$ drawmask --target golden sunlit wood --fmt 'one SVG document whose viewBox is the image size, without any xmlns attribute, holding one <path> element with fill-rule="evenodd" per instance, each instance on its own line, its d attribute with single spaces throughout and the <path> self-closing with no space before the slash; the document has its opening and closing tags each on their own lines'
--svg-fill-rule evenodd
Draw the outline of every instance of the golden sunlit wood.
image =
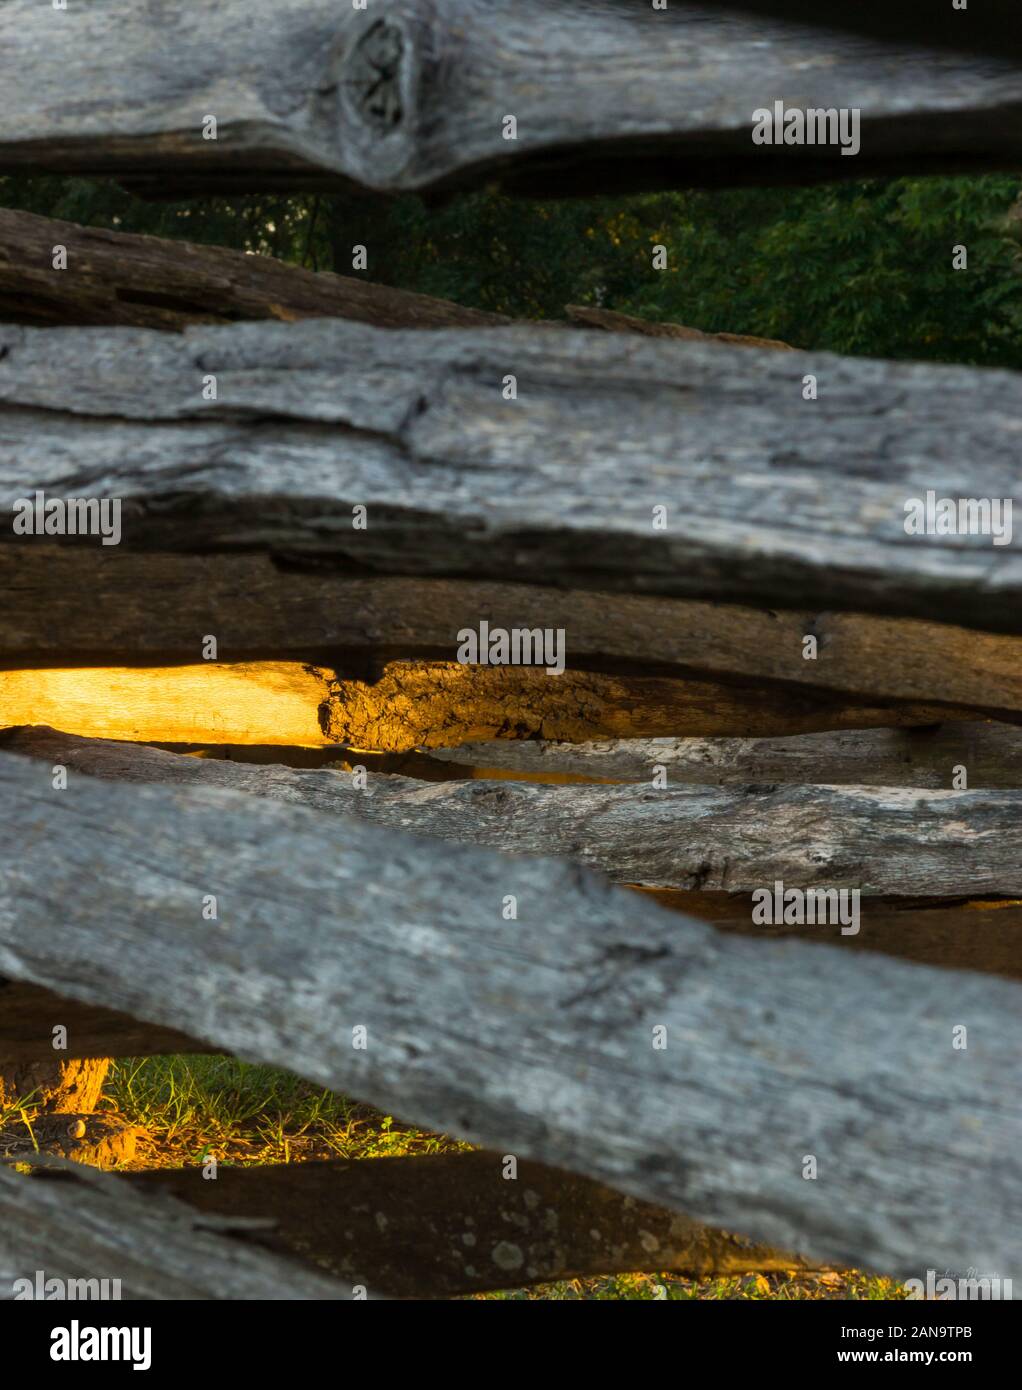
<svg viewBox="0 0 1022 1390">
<path fill-rule="evenodd" d="M 375 683 L 339 679 L 331 669 L 298 662 L 208 663 L 168 667 L 55 668 L 0 672 L 0 727 L 48 725 L 68 733 L 116 740 L 192 744 L 343 746 L 370 751 L 402 752 L 417 748 L 440 748 L 495 739 L 541 739 L 576 743 L 592 739 L 703 736 L 765 737 L 827 730 L 936 723 L 957 713 L 953 707 L 912 703 L 860 704 L 821 692 L 754 687 L 696 679 L 622 676 L 575 670 L 552 676 L 535 667 L 485 667 L 446 662 L 411 661 L 389 663 Z"/>
<path fill-rule="evenodd" d="M 320 730 L 318 711 L 327 689 L 326 674 L 298 663 L 265 662 L 235 665 L 212 663 L 181 667 L 56 669 L 0 672 L 0 726 L 46 724 L 83 735 L 123 740 L 198 743 L 206 742 L 317 745 L 331 742 Z"/>
</svg>

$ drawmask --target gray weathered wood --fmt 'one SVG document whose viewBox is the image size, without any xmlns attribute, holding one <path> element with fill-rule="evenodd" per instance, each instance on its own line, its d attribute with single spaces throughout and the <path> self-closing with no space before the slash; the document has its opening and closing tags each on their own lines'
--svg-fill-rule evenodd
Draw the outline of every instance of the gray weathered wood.
<svg viewBox="0 0 1022 1390">
<path fill-rule="evenodd" d="M 34 759 L 0 753 L 0 973 L 187 1032 L 244 1057 L 270 1062 L 436 1130 L 602 1180 L 635 1197 L 685 1210 L 693 1218 L 812 1256 L 908 1277 L 931 1267 L 1016 1274 L 1022 1213 L 1022 1110 L 1016 1082 L 1022 1046 L 1022 991 L 1012 982 L 799 943 L 751 941 L 666 912 L 566 861 L 503 856 L 220 789 L 135 786 L 83 777 L 56 793 Z M 217 895 L 219 920 L 203 920 L 203 896 Z M 819 1160 L 818 1180 L 801 1177 L 807 1152 Z M 968 1027 L 968 1050 L 952 1046 L 959 1024 Z M 666 1049 L 652 1047 L 656 1025 L 665 1026 Z M 354 1028 L 366 1028 L 367 1048 L 353 1047 Z M 515 921 L 502 916 L 510 894 L 518 904 Z"/>
<path fill-rule="evenodd" d="M 201 657 L 203 635 L 217 634 L 220 661 L 311 660 L 366 681 L 378 679 L 389 659 L 456 658 L 458 632 L 485 619 L 492 627 L 563 628 L 568 636 L 573 667 L 642 675 L 657 671 L 755 680 L 836 691 L 882 700 L 944 702 L 993 716 L 1022 716 L 1022 639 L 939 623 L 850 613 L 770 610 L 646 596 L 477 581 L 357 576 L 279 566 L 268 554 L 185 555 L 133 552 L 117 547 L 33 545 L 0 547 L 0 665 L 27 667 L 188 663 Z M 805 660 L 803 640 L 810 632 L 818 637 L 817 660 Z M 723 703 L 726 689 L 717 683 L 713 699 Z"/>
<path fill-rule="evenodd" d="M 395 573 L 501 578 L 800 607 L 810 591 L 819 606 L 904 614 L 1017 633 L 1022 626 L 1022 542 L 994 546 L 991 535 L 907 536 L 905 502 L 925 495 L 1010 499 L 1018 479 L 1016 433 L 1022 421 L 1022 376 L 964 368 L 894 363 L 533 328 L 407 332 L 324 320 L 193 328 L 178 336 L 143 330 L 0 328 L 0 506 L 35 493 L 123 498 L 123 546 L 194 551 L 254 547 Z M 818 375 L 820 400 L 802 400 L 803 373 Z M 506 374 L 517 375 L 518 400 L 503 400 L 501 385 Z M 353 508 L 368 507 L 368 529 L 353 529 Z M 218 401 L 201 399 L 209 375 L 218 379 Z M 0 538 L 28 545 L 39 539 L 3 529 Z M 654 530 L 655 507 L 666 507 L 666 529 Z"/>
<path fill-rule="evenodd" d="M 390 774 L 367 775 L 364 791 L 352 774 L 326 769 L 298 769 L 195 758 L 131 744 L 77 738 L 29 729 L 4 738 L 4 747 L 44 759 L 36 776 L 47 783 L 54 763 L 102 778 L 234 789 L 457 842 L 477 844 L 517 855 L 565 854 L 626 884 L 744 892 L 782 880 L 789 886 L 855 888 L 867 893 L 909 895 L 974 894 L 1022 895 L 1022 790 L 958 791 L 866 786 L 756 785 L 698 787 L 670 781 L 664 790 L 646 784 L 551 786 L 525 782 L 476 780 L 426 783 Z"/>
<path fill-rule="evenodd" d="M 741 10 L 773 19 L 789 19 L 829 28 L 849 28 L 857 32 L 915 44 L 923 37 L 927 43 L 945 44 L 960 50 L 976 49 L 1001 54 L 1022 54 L 1022 39 L 1015 0 L 975 0 L 959 9 L 940 0 L 856 0 L 853 5 L 844 0 L 741 0 Z M 702 0 L 709 6 L 726 12 L 735 9 L 735 0 Z"/>
<path fill-rule="evenodd" d="M 1022 730 L 1002 723 L 953 722 L 919 728 L 851 730 L 777 738 L 740 739 L 714 738 L 604 740 L 577 744 L 522 740 L 497 740 L 432 751 L 429 756 L 444 763 L 513 771 L 529 778 L 568 774 L 598 780 L 651 782 L 656 768 L 664 768 L 671 783 L 726 785 L 736 783 L 817 783 L 952 789 L 955 768 L 965 767 L 968 788 L 1022 788 Z"/>
<path fill-rule="evenodd" d="M 225 1299 L 347 1299 L 353 1296 L 352 1287 L 230 1232 L 245 1232 L 245 1218 L 216 1218 L 192 1208 L 164 1193 L 140 1193 L 122 1179 L 82 1167 L 66 1177 L 23 1175 L 0 1165 L 0 1302 L 14 1299 L 20 1291 L 14 1281 L 28 1279 L 34 1286 L 37 1269 L 51 1279 L 121 1280 L 121 1298 L 138 1300 Z"/>
<path fill-rule="evenodd" d="M 840 924 L 758 926 L 753 921 L 751 895 L 671 890 L 641 890 L 672 910 L 712 922 L 716 929 L 771 939 L 787 937 L 849 949 L 874 951 L 899 958 L 952 969 L 977 971 L 1022 980 L 1022 906 L 919 906 L 929 901 L 872 896 L 861 900 L 859 934 L 842 936 Z M 102 1058 L 209 1052 L 209 1045 L 187 1035 L 107 1009 L 94 1007 L 30 984 L 0 980 L 0 1055 L 18 1069 L 33 1110 L 47 1101 L 25 1064 L 49 1064 L 53 1054 L 49 1029 L 57 1020 L 69 1027 L 67 1058 Z M 708 897 L 727 900 L 709 912 Z M 82 1114 L 79 1091 L 78 1103 L 63 1108 Z"/>
<path fill-rule="evenodd" d="M 1018 57 L 962 55 L 928 46 L 925 25 L 912 46 L 679 2 L 658 13 L 650 5 L 584 0 L 555 8 L 541 0 L 375 0 L 363 11 L 321 0 L 223 0 L 197 23 L 186 4 L 142 5 L 125 0 L 53 10 L 26 0 L 9 0 L 0 10 L 0 50 L 6 55 L 6 97 L 0 119 L 0 168 L 87 174 L 120 173 L 151 195 L 342 182 L 383 190 L 438 188 L 499 177 L 532 191 L 560 193 L 611 187 L 845 177 L 911 170 L 1015 166 L 1022 122 Z M 862 111 L 862 151 L 848 159 L 836 147 L 756 146 L 751 140 L 752 112 L 777 100 Z M 517 139 L 503 138 L 506 115 L 518 118 Z M 217 139 L 202 139 L 207 115 L 218 121 Z"/>
</svg>

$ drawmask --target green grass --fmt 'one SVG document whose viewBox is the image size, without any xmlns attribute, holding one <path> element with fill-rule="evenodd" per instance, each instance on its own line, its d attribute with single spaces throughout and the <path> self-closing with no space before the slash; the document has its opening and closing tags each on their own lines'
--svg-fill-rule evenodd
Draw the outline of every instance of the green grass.
<svg viewBox="0 0 1022 1390">
<path fill-rule="evenodd" d="M 104 1090 L 104 1101 L 131 1122 L 144 1127 L 151 1139 L 143 1143 L 137 1167 L 175 1167 L 197 1162 L 213 1154 L 221 1163 L 240 1165 L 279 1163 L 331 1158 L 351 1159 L 442 1152 L 468 1147 L 446 1138 L 397 1123 L 395 1119 L 275 1068 L 245 1063 L 231 1057 L 194 1055 L 120 1060 L 113 1064 Z"/>
</svg>

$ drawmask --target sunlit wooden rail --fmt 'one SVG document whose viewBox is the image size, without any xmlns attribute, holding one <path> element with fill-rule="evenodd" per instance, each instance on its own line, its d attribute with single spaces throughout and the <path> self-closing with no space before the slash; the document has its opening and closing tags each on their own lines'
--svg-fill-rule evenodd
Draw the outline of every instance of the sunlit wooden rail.
<svg viewBox="0 0 1022 1390">
<path fill-rule="evenodd" d="M 965 629 L 948 623 L 809 609 L 772 609 L 522 583 L 384 576 L 355 576 L 333 570 L 302 570 L 262 553 L 202 555 L 63 545 L 37 536 L 18 546 L 0 544 L 0 665 L 23 668 L 193 665 L 201 659 L 204 634 L 216 634 L 220 662 L 312 662 L 368 683 L 381 678 L 388 661 L 454 662 L 459 646 L 458 633 L 485 620 L 491 628 L 563 629 L 569 677 L 578 670 L 636 677 L 686 677 L 713 688 L 722 712 L 741 701 L 743 683 L 781 715 L 793 694 L 853 697 L 873 708 L 922 704 L 950 720 L 953 706 L 1004 721 L 1022 717 L 1022 641 L 1020 637 Z M 803 658 L 806 635 L 818 639 L 816 660 Z"/>
<path fill-rule="evenodd" d="M 946 719 L 963 721 L 980 714 L 960 706 L 894 700 L 875 702 L 819 690 L 674 676 L 633 676 L 585 670 L 552 675 L 530 666 L 479 667 L 453 662 L 387 662 L 374 680 L 343 679 L 332 669 L 294 662 L 222 663 L 208 661 L 200 665 L 0 669 L 0 726 L 46 723 L 72 733 L 113 739 L 188 744 L 271 745 L 405 752 L 500 738 L 564 740 L 728 735 L 755 738 L 834 730 L 933 726 Z"/>
</svg>

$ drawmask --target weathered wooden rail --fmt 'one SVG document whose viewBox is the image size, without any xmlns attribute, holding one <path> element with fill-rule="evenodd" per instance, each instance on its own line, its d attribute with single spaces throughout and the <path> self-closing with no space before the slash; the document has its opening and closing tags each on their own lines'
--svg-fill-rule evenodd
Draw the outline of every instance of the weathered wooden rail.
<svg viewBox="0 0 1022 1390">
<path fill-rule="evenodd" d="M 3 744 L 58 764 L 121 782 L 166 782 L 188 786 L 224 787 L 458 842 L 478 844 L 513 854 L 563 854 L 604 872 L 613 880 L 640 885 L 746 892 L 779 879 L 807 887 L 855 888 L 870 894 L 939 895 L 945 883 L 963 894 L 1022 894 L 1022 789 L 968 791 L 799 785 L 687 786 L 543 786 L 522 782 L 453 781 L 439 784 L 386 774 L 370 778 L 363 789 L 351 775 L 330 770 L 297 770 L 194 758 L 129 745 L 69 738 L 29 730 Z"/>
<path fill-rule="evenodd" d="M 0 318 L 9 322 L 48 325 L 127 326 L 179 331 L 190 324 L 270 319 L 288 322 L 309 318 L 339 317 L 384 327 L 416 328 L 500 326 L 512 322 L 505 316 L 348 276 L 313 272 L 267 256 L 254 256 L 234 249 L 89 227 L 0 207 Z M 564 321 L 550 321 L 550 326 L 573 325 L 687 340 L 714 338 L 734 344 L 790 350 L 789 345 L 770 339 L 725 333 L 709 333 L 676 323 L 658 323 L 590 306 L 564 305 Z M 71 275 L 54 273 L 55 249 L 62 247 Z"/>
<path fill-rule="evenodd" d="M 983 816 L 1002 813 L 1006 845 L 994 847 L 998 865 L 988 872 L 996 899 L 1011 889 L 1018 822 L 1017 790 L 998 808 L 957 796 L 918 817 L 906 816 L 904 795 L 892 791 L 881 761 L 872 763 L 874 787 L 851 787 L 844 799 L 836 787 L 794 786 L 790 805 L 775 805 L 777 787 L 745 785 L 740 796 L 707 814 L 691 784 L 649 811 L 650 794 L 639 789 L 642 804 L 615 803 L 605 788 L 558 787 L 535 807 L 536 787 L 489 781 L 455 782 L 444 788 L 402 776 L 370 774 L 359 791 L 350 772 L 190 758 L 137 745 L 78 738 L 39 727 L 0 734 L 0 747 L 79 773 L 115 780 L 227 788 L 452 840 L 526 853 L 556 851 L 601 868 L 635 888 L 652 881 L 657 901 L 725 929 L 767 938 L 786 935 L 1015 978 L 1022 976 L 1022 907 L 960 905 L 970 887 L 976 895 Z M 771 885 L 780 873 L 786 882 L 856 888 L 862 893 L 854 932 L 838 922 L 800 924 L 758 923 L 747 885 Z M 197 1040 L 74 1004 L 75 1023 L 65 1056 L 205 1050 Z M 41 1016 L 57 1017 L 55 1000 L 33 986 L 8 986 L 6 1026 L 0 1020 L 0 1050 L 17 1061 L 40 1059 Z M 512 741 L 465 751 L 478 762 L 475 777 L 498 776 L 485 761 L 532 767 L 541 745 Z M 619 771 L 650 770 L 651 746 L 639 740 L 633 752 L 626 741 L 606 745 Z M 698 744 L 710 763 L 737 740 L 701 740 Z M 808 834 L 797 838 L 791 828 L 792 815 L 804 815 L 812 822 Z M 940 728 L 904 736 L 946 744 Z M 572 747 L 561 746 L 563 761 L 584 766 Z M 923 807 L 926 794 L 911 775 L 912 797 Z M 802 764 L 791 780 L 810 783 L 813 773 Z M 957 887 L 958 901 L 940 899 L 948 883 Z M 816 743 L 813 737 L 781 741 L 787 746 Z M 660 769 L 671 768 L 671 740 L 666 752 Z M 698 887 L 665 888 L 682 880 Z M 614 828 L 592 826 L 601 817 Z M 601 745 L 576 750 L 585 756 Z"/>
<path fill-rule="evenodd" d="M 327 1276 L 307 1263 L 286 1258 L 243 1238 L 252 1225 L 244 1217 L 224 1218 L 204 1214 L 164 1193 L 139 1195 L 118 1178 L 77 1165 L 71 1180 L 29 1180 L 0 1166 L 0 1302 L 25 1295 L 15 1282 L 28 1279 L 34 1287 L 37 1269 L 53 1280 L 117 1280 L 124 1299 L 351 1299 L 352 1286 Z"/>
<path fill-rule="evenodd" d="M 836 32 L 815 12 L 808 23 L 677 1 L 659 13 L 649 5 L 588 0 L 553 8 L 543 0 L 376 0 L 362 12 L 321 0 L 225 0 L 198 30 L 187 7 L 115 0 L 54 13 L 25 0 L 9 0 L 0 11 L 0 49 L 5 55 L 7 99 L 0 120 L 0 168 L 119 175 L 150 196 L 341 183 L 383 191 L 441 189 L 496 177 L 531 192 L 844 177 L 910 170 L 1015 167 L 1022 126 L 1022 66 L 1009 15 L 987 15 L 979 28 L 963 17 L 959 30 L 989 42 L 998 16 L 996 54 L 964 53 L 927 44 L 940 25 L 917 23 L 909 41 Z M 794 96 L 805 107 L 861 110 L 861 152 L 844 159 L 838 146 L 758 145 L 752 141 L 753 111 Z M 507 116 L 516 117 L 515 139 L 507 138 Z"/>
<path fill-rule="evenodd" d="M 821 606 L 900 614 L 1016 633 L 1022 629 L 1022 563 L 1017 542 L 994 544 L 992 534 L 906 535 L 907 503 L 938 495 L 1010 500 L 1017 478 L 1015 435 L 1022 417 L 1022 384 L 1011 374 L 593 334 L 531 329 L 388 331 L 339 320 L 192 328 L 177 336 L 147 330 L 0 328 L 0 502 L 6 511 L 37 493 L 122 499 L 122 545 L 131 549 L 194 551 L 256 548 L 380 572 L 510 578 L 799 608 L 808 588 Z M 802 379 L 811 373 L 824 385 L 818 401 L 803 400 Z M 516 376 L 518 399 L 503 399 L 502 381 Z M 55 352 L 66 367 L 58 379 L 49 368 Z M 353 526 L 358 506 L 366 507 L 365 529 Z M 215 377 L 217 400 L 202 399 Z"/>
<path fill-rule="evenodd" d="M 568 774 L 595 781 L 651 782 L 659 768 L 672 784 L 721 785 L 763 783 L 809 783 L 946 789 L 951 786 L 956 768 L 965 768 L 969 787 L 1022 787 L 1022 731 L 1008 725 L 978 722 L 950 723 L 903 729 L 874 728 L 780 738 L 675 738 L 607 740 L 578 744 L 520 740 L 498 740 L 431 751 L 430 757 L 452 766 L 507 769 L 532 779 Z"/>
<path fill-rule="evenodd" d="M 158 1028 L 125 1014 L 72 1000 L 35 985 L 0 979 L 0 1054 L 6 1062 L 16 1066 L 53 1060 L 52 1029 L 58 1022 L 67 1028 L 66 1046 L 59 1055 L 65 1059 L 97 1059 L 206 1051 L 206 1045 L 177 1030 Z"/>
<path fill-rule="evenodd" d="M 124 531 L 115 547 L 0 528 L 0 1087 L 60 1072 L 44 1126 L 70 1136 L 75 1085 L 96 1092 L 110 1056 L 218 1049 L 272 1064 L 489 1149 L 416 1159 L 129 1176 L 0 1173 L 0 1299 L 26 1274 L 121 1279 L 129 1298 L 447 1296 L 593 1273 L 655 1268 L 699 1274 L 851 1263 L 909 1277 L 932 1267 L 1016 1274 L 1022 1209 L 1022 905 L 1022 560 L 1017 539 L 905 534 L 911 498 L 1010 499 L 1017 483 L 1022 381 L 1009 373 L 850 360 L 568 304 L 560 324 L 519 326 L 458 305 L 223 250 L 120 235 L 0 210 L 0 510 L 42 494 L 119 500 Z M 377 0 L 363 13 L 321 0 L 224 0 L 196 27 L 186 7 L 117 0 L 60 11 L 14 0 L 0 7 L 0 170 L 115 175 L 146 196 L 300 187 L 442 192 L 491 180 L 538 194 L 1015 167 L 1022 138 L 1022 37 L 1005 0 L 925 16 L 904 0 L 673 3 Z M 753 112 L 776 102 L 861 112 L 861 150 L 753 143 Z M 480 624 L 564 631 L 566 671 L 458 663 L 459 631 Z M 862 930 L 754 921 L 749 895 L 780 878 L 789 887 L 862 891 Z M 408 753 L 408 776 L 377 771 L 374 761 Z M 318 749 L 335 766 L 283 766 Z"/>
<path fill-rule="evenodd" d="M 266 256 L 255 256 L 228 248 L 92 228 L 0 207 L 0 319 L 14 323 L 109 325 L 179 330 L 191 323 L 213 323 L 249 319 L 293 321 L 308 317 L 338 317 L 385 327 L 495 326 L 509 322 L 505 317 L 349 276 L 313 272 Z M 54 251 L 62 246 L 67 254 L 67 273 L 54 271 Z"/>
<path fill-rule="evenodd" d="M 634 1196 L 811 1256 L 911 1273 L 923 1258 L 954 1268 L 1012 1269 L 1015 1255 L 1022 1121 L 1015 1081 L 1022 1031 L 1017 984 L 800 943 L 759 942 L 724 934 L 612 888 L 565 860 L 506 857 L 474 847 L 435 848 L 402 832 L 225 790 L 131 785 L 81 776 L 65 794 L 54 792 L 46 763 L 5 753 L 0 758 L 4 827 L 0 906 L 0 973 L 189 1033 L 215 1046 L 288 1067 L 319 1083 L 370 1099 L 413 1121 L 604 1181 Z M 202 895 L 215 884 L 220 908 L 217 925 L 202 919 Z M 968 1019 L 970 1048 L 956 1052 L 952 1029 Z M 819 1180 L 801 1177 L 806 1153 L 819 1158 Z M 509 894 L 517 900 L 517 921 L 501 916 Z M 357 1027 L 367 1028 L 368 1048 L 351 1046 Z M 668 1047 L 653 1046 L 660 1025 Z"/>
</svg>

